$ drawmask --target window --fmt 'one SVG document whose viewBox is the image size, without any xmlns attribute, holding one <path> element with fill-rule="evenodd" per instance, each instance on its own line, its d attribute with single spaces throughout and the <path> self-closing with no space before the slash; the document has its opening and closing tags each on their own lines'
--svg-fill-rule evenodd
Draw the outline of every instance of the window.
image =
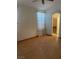
<svg viewBox="0 0 79 59">
<path fill-rule="evenodd" d="M 39 33 L 42 34 L 45 27 L 45 13 L 39 12 L 37 12 L 37 18 L 38 30 Z"/>
</svg>

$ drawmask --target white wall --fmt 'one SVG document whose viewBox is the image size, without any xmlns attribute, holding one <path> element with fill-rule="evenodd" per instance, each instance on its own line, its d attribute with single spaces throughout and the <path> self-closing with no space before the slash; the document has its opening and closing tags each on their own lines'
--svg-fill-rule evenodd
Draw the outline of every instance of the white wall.
<svg viewBox="0 0 79 59">
<path fill-rule="evenodd" d="M 56 12 L 60 12 L 61 10 L 61 1 L 57 3 L 54 3 L 51 8 L 46 11 L 46 30 L 47 34 L 52 35 L 52 30 L 53 32 L 52 25 L 52 14 Z"/>
<path fill-rule="evenodd" d="M 37 23 L 36 18 L 36 10 L 33 8 L 25 6 L 18 6 L 17 11 L 17 39 L 18 41 L 32 37 L 37 35 L 37 28 L 36 23 L 37 25 L 36 21 Z"/>
</svg>

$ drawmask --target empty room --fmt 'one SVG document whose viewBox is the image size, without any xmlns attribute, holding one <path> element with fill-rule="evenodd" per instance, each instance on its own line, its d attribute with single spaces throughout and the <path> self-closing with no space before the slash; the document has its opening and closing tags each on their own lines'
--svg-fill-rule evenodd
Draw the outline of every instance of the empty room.
<svg viewBox="0 0 79 59">
<path fill-rule="evenodd" d="M 17 59 L 61 59 L 61 0 L 17 0 Z"/>
</svg>

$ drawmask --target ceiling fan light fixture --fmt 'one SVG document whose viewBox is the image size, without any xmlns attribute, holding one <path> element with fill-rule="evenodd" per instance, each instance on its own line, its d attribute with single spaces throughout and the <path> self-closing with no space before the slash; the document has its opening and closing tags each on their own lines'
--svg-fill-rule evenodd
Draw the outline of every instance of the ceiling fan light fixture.
<svg viewBox="0 0 79 59">
<path fill-rule="evenodd" d="M 42 4 L 45 4 L 45 2 L 46 1 L 42 0 Z"/>
<path fill-rule="evenodd" d="M 44 5 L 45 4 L 45 0 L 41 0 L 42 4 Z M 34 0 L 31 2 L 37 2 L 39 0 Z M 46 1 L 51 1 L 51 2 L 55 0 L 48 0 Z"/>
</svg>

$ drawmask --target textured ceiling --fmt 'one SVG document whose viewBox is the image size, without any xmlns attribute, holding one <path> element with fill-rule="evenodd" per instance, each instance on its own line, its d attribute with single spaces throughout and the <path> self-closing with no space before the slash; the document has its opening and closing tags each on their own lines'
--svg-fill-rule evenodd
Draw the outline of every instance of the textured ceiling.
<svg viewBox="0 0 79 59">
<path fill-rule="evenodd" d="M 23 5 L 28 6 L 35 8 L 39 10 L 46 10 L 50 8 L 55 4 L 59 4 L 60 2 L 60 0 L 55 0 L 52 2 L 45 0 L 45 4 L 43 5 L 41 1 L 42 0 L 37 0 L 37 2 L 31 2 L 34 0 L 17 0 L 17 4 L 19 5 Z"/>
</svg>

